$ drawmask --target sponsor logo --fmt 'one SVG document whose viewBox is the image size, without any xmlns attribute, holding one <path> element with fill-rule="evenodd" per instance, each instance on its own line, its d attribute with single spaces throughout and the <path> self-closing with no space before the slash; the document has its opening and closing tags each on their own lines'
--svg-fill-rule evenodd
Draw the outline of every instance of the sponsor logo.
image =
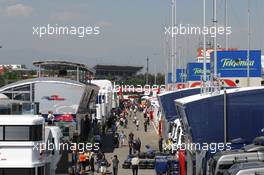
<svg viewBox="0 0 264 175">
<path fill-rule="evenodd" d="M 244 67 L 248 66 L 253 67 L 255 65 L 255 61 L 253 60 L 248 61 L 246 60 L 241 60 L 241 58 L 235 59 L 228 58 L 224 58 L 219 61 L 223 64 L 221 66 L 222 68 L 229 67 L 235 68 L 238 67 Z"/>
<path fill-rule="evenodd" d="M 49 96 L 45 96 L 41 98 L 44 99 L 51 101 L 63 101 L 66 99 L 62 97 L 61 97 L 58 95 L 53 95 Z"/>
<path fill-rule="evenodd" d="M 62 114 L 64 115 L 55 116 L 55 120 L 58 121 L 70 122 L 74 121 L 74 116 L 70 114 Z"/>
<path fill-rule="evenodd" d="M 201 75 L 203 73 L 203 69 L 199 68 L 193 68 L 194 75 Z M 210 74 L 210 70 L 207 69 L 206 72 L 208 74 Z"/>
</svg>

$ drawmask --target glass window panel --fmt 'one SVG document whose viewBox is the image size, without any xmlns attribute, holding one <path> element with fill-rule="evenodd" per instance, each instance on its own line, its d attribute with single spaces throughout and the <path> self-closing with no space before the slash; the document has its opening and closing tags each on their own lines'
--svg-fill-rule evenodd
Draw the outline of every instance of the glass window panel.
<svg viewBox="0 0 264 175">
<path fill-rule="evenodd" d="M 3 92 L 3 94 L 10 98 L 11 100 L 12 98 L 12 93 L 7 93 Z M 8 91 L 7 89 L 6 91 Z"/>
<path fill-rule="evenodd" d="M 44 167 L 38 167 L 38 175 L 44 175 Z"/>
<path fill-rule="evenodd" d="M 22 114 L 22 106 L 21 105 L 17 103 L 13 103 L 12 106 L 12 114 Z"/>
<path fill-rule="evenodd" d="M 6 115 L 11 113 L 11 112 L 10 108 L 0 108 L 0 115 Z"/>
<path fill-rule="evenodd" d="M 22 86 L 16 87 L 12 90 L 17 91 L 30 91 L 30 85 L 26 85 Z"/>
<path fill-rule="evenodd" d="M 30 101 L 30 93 L 14 93 L 14 95 L 13 99 L 17 100 L 26 101 Z"/>
<path fill-rule="evenodd" d="M 22 110 L 22 114 L 25 114 L 23 115 L 28 114 L 34 114 L 34 106 L 30 103 L 23 103 Z"/>
<path fill-rule="evenodd" d="M 42 125 L 35 125 L 37 126 L 32 126 L 32 132 L 31 130 L 32 134 L 31 132 L 32 138 L 33 141 L 38 141 L 42 140 L 42 133 L 43 129 L 42 131 Z"/>
<path fill-rule="evenodd" d="M 11 140 L 18 141 L 26 141 L 30 140 L 30 137 L 29 126 L 6 126 L 5 129 L 5 140 L 8 141 L 13 141 Z"/>
<path fill-rule="evenodd" d="M 3 126 L 0 126 L 0 140 L 3 140 Z"/>
</svg>

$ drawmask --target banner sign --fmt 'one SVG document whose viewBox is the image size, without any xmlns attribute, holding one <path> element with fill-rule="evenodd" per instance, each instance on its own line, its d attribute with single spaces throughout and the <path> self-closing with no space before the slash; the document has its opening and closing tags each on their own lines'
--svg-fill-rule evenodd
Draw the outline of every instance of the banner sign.
<svg viewBox="0 0 264 175">
<path fill-rule="evenodd" d="M 168 83 L 172 83 L 172 73 L 170 71 L 167 76 L 168 76 L 168 81 L 167 79 Z"/>
<path fill-rule="evenodd" d="M 201 79 L 201 77 L 203 73 L 203 63 L 188 63 L 187 66 L 187 80 L 190 81 L 200 81 Z M 206 66 L 207 70 L 206 73 L 209 77 L 210 73 L 210 64 L 208 63 L 207 62 Z"/>
<path fill-rule="evenodd" d="M 178 83 L 186 82 L 186 73 L 185 69 L 176 69 L 176 80 L 177 78 L 176 83 Z"/>
<path fill-rule="evenodd" d="M 250 53 L 249 63 L 247 61 L 247 55 L 248 55 L 246 50 L 239 50 L 237 51 L 218 51 L 217 54 L 217 68 L 218 72 L 220 75 L 220 77 L 247 77 L 247 73 L 248 65 L 249 65 L 249 73 L 250 77 L 261 77 L 261 51 L 259 50 L 251 50 Z M 214 57 L 212 52 L 211 55 L 211 67 L 213 71 L 213 57 Z"/>
<path fill-rule="evenodd" d="M 197 59 L 199 62 L 203 60 L 203 54 L 204 56 L 203 49 L 204 48 L 198 48 L 197 51 Z M 207 48 L 206 51 L 206 59 L 210 60 L 210 54 L 215 50 L 211 48 Z M 239 50 L 236 48 L 228 48 L 227 50 L 232 51 L 235 50 Z M 221 51 L 223 51 L 227 49 L 223 48 L 219 48 L 216 50 Z"/>
</svg>

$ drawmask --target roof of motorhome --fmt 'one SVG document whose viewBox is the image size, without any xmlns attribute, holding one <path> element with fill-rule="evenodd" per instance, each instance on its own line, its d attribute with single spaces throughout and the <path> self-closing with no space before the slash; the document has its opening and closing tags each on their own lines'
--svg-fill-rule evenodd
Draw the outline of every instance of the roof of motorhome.
<svg viewBox="0 0 264 175">
<path fill-rule="evenodd" d="M 191 102 L 198 101 L 203 99 L 210 98 L 215 96 L 222 95 L 224 94 L 224 90 L 222 90 L 221 89 L 220 94 L 213 95 L 209 94 L 203 95 L 199 94 L 186 97 L 175 100 L 176 103 L 179 104 L 183 105 Z M 246 87 L 240 88 L 226 89 L 226 93 L 230 94 L 233 93 L 247 91 L 262 89 L 264 89 L 264 87 L 262 86 L 259 86 L 255 87 Z"/>
<path fill-rule="evenodd" d="M 50 82 L 61 83 L 75 85 L 80 86 L 84 86 L 85 84 L 72 80 L 68 79 L 61 78 L 49 77 L 43 77 L 41 78 L 36 78 L 23 80 L 12 83 L 7 85 L 0 88 L 0 91 L 10 88 L 15 87 L 20 85 L 24 85 L 32 83 L 41 82 Z"/>
<path fill-rule="evenodd" d="M 161 96 L 173 93 L 174 92 L 176 91 L 165 91 L 159 94 L 157 95 L 160 96 Z"/>
<path fill-rule="evenodd" d="M 190 88 L 179 89 L 176 91 L 166 91 L 160 94 L 157 95 L 159 96 L 168 95 L 169 94 L 177 92 L 184 91 L 192 89 L 199 89 L 197 87 L 194 87 Z"/>
<path fill-rule="evenodd" d="M 57 70 L 55 69 L 64 70 L 77 70 L 77 66 L 80 70 L 88 71 L 94 74 L 95 74 L 95 69 L 91 68 L 84 64 L 77 63 L 66 61 L 50 60 L 47 60 L 43 61 L 34 61 L 33 64 L 35 66 L 50 70 Z"/>
<path fill-rule="evenodd" d="M 2 125 L 35 125 L 44 124 L 44 118 L 37 115 L 0 115 L 1 126 Z"/>
</svg>

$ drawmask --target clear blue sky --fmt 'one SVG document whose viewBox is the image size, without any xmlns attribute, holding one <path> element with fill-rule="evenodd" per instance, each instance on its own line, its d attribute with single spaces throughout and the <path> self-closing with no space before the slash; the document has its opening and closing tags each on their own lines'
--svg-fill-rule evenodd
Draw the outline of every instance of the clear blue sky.
<svg viewBox="0 0 264 175">
<path fill-rule="evenodd" d="M 170 23 L 171 4 L 171 0 L 61 0 L 47 0 L 43 1 L 27 0 L 0 0 L 0 43 L 3 47 L 0 51 L 0 64 L 12 63 L 31 65 L 32 61 L 43 59 L 59 59 L 68 60 L 85 63 L 91 66 L 98 64 L 145 65 L 147 56 L 150 56 L 150 71 L 165 71 L 165 67 L 167 58 L 164 56 L 163 31 L 162 26 Z M 98 36 L 93 36 L 82 38 L 63 36 L 39 38 L 32 35 L 32 26 L 47 25 L 48 24 L 68 25 L 79 26 L 97 25 L 101 26 L 101 34 Z M 229 13 L 229 19 L 232 29 L 232 33 L 230 41 L 230 46 L 245 49 L 247 46 L 247 0 L 230 0 Z M 178 23 L 198 26 L 202 26 L 202 0 L 177 0 L 177 19 Z M 264 24 L 264 0 L 251 0 L 252 20 L 252 48 L 257 49 L 264 49 L 264 36 L 263 32 Z M 179 37 L 178 42 L 178 46 L 184 48 L 184 54 L 182 59 L 186 61 L 194 61 L 200 37 L 194 36 Z M 218 9 L 219 25 L 223 24 L 224 8 L 224 0 L 218 0 Z M 208 0 L 207 19 L 209 25 L 211 25 L 212 15 L 212 0 Z M 223 45 L 223 37 L 219 37 L 219 44 Z"/>
</svg>

